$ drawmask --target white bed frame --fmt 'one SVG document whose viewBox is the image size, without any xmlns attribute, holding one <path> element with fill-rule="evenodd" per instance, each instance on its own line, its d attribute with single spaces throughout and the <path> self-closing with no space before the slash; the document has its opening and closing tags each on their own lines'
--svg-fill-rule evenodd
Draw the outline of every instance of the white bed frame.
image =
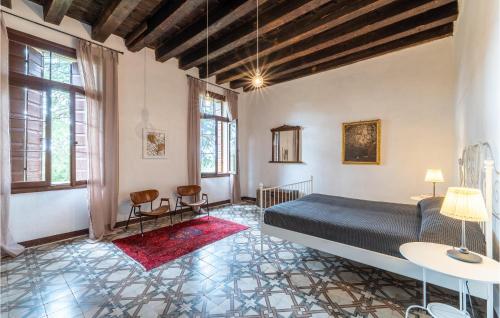
<svg viewBox="0 0 500 318">
<path fill-rule="evenodd" d="M 261 233 L 283 239 L 328 253 L 415 279 L 422 280 L 422 271 L 420 267 L 404 259 L 309 235 L 265 224 L 263 220 L 264 208 L 286 201 L 298 199 L 313 192 L 313 176 L 308 180 L 280 186 L 266 188 L 260 183 L 260 215 Z M 469 187 L 482 188 L 488 212 L 488 221 L 480 224 L 486 240 L 486 256 L 493 257 L 493 231 L 492 227 L 493 209 L 493 202 L 494 172 L 499 173 L 495 169 L 490 148 L 488 144 L 483 143 L 466 147 L 459 161 L 461 185 Z M 487 300 L 487 318 L 493 318 L 493 285 L 482 284 L 475 282 L 470 282 L 470 294 Z M 427 271 L 427 282 L 458 291 L 458 284 L 456 279 L 436 272 Z M 271 202 L 267 202 L 269 193 L 273 194 Z M 261 252 L 263 248 L 261 239 Z"/>
</svg>

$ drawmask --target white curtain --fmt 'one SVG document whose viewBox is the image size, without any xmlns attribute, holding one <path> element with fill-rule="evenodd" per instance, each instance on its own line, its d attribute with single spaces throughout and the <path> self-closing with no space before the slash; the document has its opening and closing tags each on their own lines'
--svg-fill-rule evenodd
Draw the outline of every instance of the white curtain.
<svg viewBox="0 0 500 318">
<path fill-rule="evenodd" d="M 77 58 L 85 89 L 87 108 L 89 167 L 88 187 L 90 226 L 89 231 L 91 239 L 99 239 L 114 229 L 116 222 L 118 203 L 118 114 L 117 68 L 118 57 L 116 52 L 104 48 L 82 40 L 77 47 Z"/>
<path fill-rule="evenodd" d="M 188 169 L 188 181 L 190 185 L 201 185 L 201 167 L 200 154 L 201 156 L 200 147 L 200 95 L 205 93 L 205 85 L 200 81 L 192 77 L 188 77 L 188 129 L 187 133 L 188 139 L 187 149 Z"/>
<path fill-rule="evenodd" d="M 241 202 L 240 176 L 239 163 L 239 142 L 237 137 L 236 154 L 236 171 L 230 175 L 230 184 L 231 196 L 230 200 L 232 204 Z M 233 121 L 238 119 L 238 94 L 232 91 L 226 90 L 226 98 L 228 105 L 229 120 Z"/>
<path fill-rule="evenodd" d="M 0 188 L 1 196 L 0 200 L 1 210 L 1 251 L 2 255 L 6 254 L 12 256 L 18 255 L 24 251 L 24 247 L 15 242 L 8 228 L 10 207 L 11 181 L 10 154 L 9 110 L 9 86 L 8 82 L 9 68 L 8 58 L 9 50 L 8 46 L 9 44 L 7 31 L 2 14 L 0 17 L 1 32 L 0 41 L 0 58 L 1 62 L 0 69 L 1 73 L 0 82 L 0 105 L 1 109 L 0 120 L 1 131 L 0 142 L 1 158 L 0 177 L 1 181 Z"/>
</svg>

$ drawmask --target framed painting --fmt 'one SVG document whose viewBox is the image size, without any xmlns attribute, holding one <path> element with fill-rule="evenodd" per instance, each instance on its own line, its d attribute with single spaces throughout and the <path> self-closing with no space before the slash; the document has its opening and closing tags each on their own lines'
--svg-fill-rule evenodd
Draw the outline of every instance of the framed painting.
<svg viewBox="0 0 500 318">
<path fill-rule="evenodd" d="M 371 120 L 369 121 L 363 121 L 347 123 L 343 123 L 342 139 L 342 160 L 343 164 L 370 164 L 379 165 L 380 163 L 381 126 L 381 120 Z"/>
<path fill-rule="evenodd" d="M 166 159 L 166 131 L 164 130 L 148 129 L 146 127 L 143 131 L 143 159 Z"/>
</svg>

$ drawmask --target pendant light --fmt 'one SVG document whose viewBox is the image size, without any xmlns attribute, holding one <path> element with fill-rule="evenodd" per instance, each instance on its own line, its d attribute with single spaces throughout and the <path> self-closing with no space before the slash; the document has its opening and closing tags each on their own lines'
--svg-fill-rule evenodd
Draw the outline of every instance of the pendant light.
<svg viewBox="0 0 500 318">
<path fill-rule="evenodd" d="M 256 14 L 256 59 L 256 70 L 254 75 L 252 79 L 252 84 L 254 88 L 258 88 L 262 87 L 264 83 L 264 79 L 262 75 L 259 66 L 260 68 L 259 61 L 259 0 L 255 0 L 257 1 Z"/>
</svg>

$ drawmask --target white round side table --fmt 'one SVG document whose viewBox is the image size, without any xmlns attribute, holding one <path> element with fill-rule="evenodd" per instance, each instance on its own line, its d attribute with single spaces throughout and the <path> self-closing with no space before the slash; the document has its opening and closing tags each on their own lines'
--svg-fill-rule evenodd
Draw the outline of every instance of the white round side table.
<svg viewBox="0 0 500 318">
<path fill-rule="evenodd" d="M 475 281 L 482 282 L 486 284 L 495 284 L 500 283 L 500 263 L 490 258 L 481 255 L 482 259 L 482 263 L 467 263 L 449 257 L 446 252 L 453 247 L 441 244 L 424 242 L 413 242 L 400 245 L 400 252 L 406 259 L 422 268 L 423 294 L 423 306 L 410 306 L 410 308 L 420 308 L 425 309 L 435 317 L 456 318 L 470 317 L 466 311 L 467 303 L 466 295 L 467 297 L 466 281 Z M 426 270 L 430 270 L 448 275 L 459 280 L 459 300 L 460 308 L 458 309 L 446 304 L 434 303 L 427 304 L 426 293 Z"/>
</svg>

